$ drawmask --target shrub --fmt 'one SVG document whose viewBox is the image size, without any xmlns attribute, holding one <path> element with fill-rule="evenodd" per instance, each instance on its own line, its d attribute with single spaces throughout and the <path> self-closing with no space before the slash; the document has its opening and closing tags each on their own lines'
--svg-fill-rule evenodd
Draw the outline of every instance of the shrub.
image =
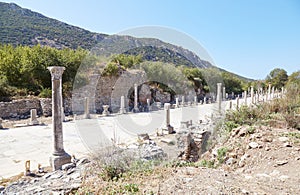
<svg viewBox="0 0 300 195">
<path fill-rule="evenodd" d="M 217 158 L 220 164 L 224 163 L 224 162 L 226 155 L 226 154 L 228 150 L 226 147 L 221 147 L 223 148 L 219 148 L 217 151 L 217 155 L 218 154 Z"/>
<path fill-rule="evenodd" d="M 49 88 L 42 88 L 42 89 L 39 95 L 37 95 L 41 98 L 51 98 L 52 96 L 52 90 Z"/>
</svg>

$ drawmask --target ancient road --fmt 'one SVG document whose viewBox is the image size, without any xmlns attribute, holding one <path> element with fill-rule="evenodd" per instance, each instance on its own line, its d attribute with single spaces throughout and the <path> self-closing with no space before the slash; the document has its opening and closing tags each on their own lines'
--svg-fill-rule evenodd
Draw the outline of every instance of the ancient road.
<svg viewBox="0 0 300 195">
<path fill-rule="evenodd" d="M 66 152 L 79 158 L 88 155 L 95 149 L 112 144 L 112 140 L 117 143 L 127 143 L 139 133 L 155 133 L 156 129 L 164 126 L 164 110 L 161 110 L 148 113 L 143 113 L 119 115 L 104 117 L 99 117 L 95 119 L 78 120 L 70 122 L 63 123 L 64 141 L 64 145 Z M 31 160 L 31 169 L 37 169 L 37 165 L 49 166 L 49 158 L 53 149 L 52 130 L 52 125 L 46 125 L 44 126 L 32 126 L 16 128 L 4 130 L 0 130 L 0 178 L 12 176 L 24 171 L 25 160 Z M 176 129 L 178 129 L 181 121 L 193 120 L 194 121 L 205 120 L 205 117 L 210 117 L 212 113 L 216 111 L 216 104 L 201 105 L 174 109 L 171 109 L 171 120 L 170 124 Z"/>
</svg>

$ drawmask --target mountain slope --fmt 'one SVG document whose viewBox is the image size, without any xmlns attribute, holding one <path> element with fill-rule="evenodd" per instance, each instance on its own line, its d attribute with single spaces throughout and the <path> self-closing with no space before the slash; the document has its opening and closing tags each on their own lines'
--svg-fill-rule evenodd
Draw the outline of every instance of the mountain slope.
<svg viewBox="0 0 300 195">
<path fill-rule="evenodd" d="M 54 47 L 59 49 L 64 48 L 70 48 L 75 49 L 79 47 L 90 50 L 94 48 L 102 48 L 107 46 L 112 50 L 107 53 L 117 53 L 142 54 L 144 60 L 159 61 L 173 63 L 176 65 L 185 65 L 191 67 L 193 66 L 201 68 L 210 68 L 214 67 L 210 62 L 203 60 L 194 53 L 187 49 L 161 41 L 161 40 L 153 38 L 137 38 L 129 36 L 121 36 L 115 35 L 109 36 L 105 34 L 94 33 L 84 29 L 70 25 L 54 19 L 49 18 L 41 14 L 21 7 L 13 3 L 4 3 L 0 2 L 0 44 L 25 45 L 31 46 L 39 44 L 43 46 L 47 46 Z M 250 80 L 246 78 L 240 77 L 242 79 L 248 81 Z"/>
<path fill-rule="evenodd" d="M 45 45 L 58 48 L 64 48 L 66 47 L 75 49 L 80 46 L 85 49 L 89 49 L 95 45 L 99 41 L 103 39 L 107 35 L 95 33 L 90 32 L 81 28 L 69 25 L 64 23 L 57 20 L 46 17 L 41 14 L 31 11 L 31 10 L 22 8 L 15 4 L 11 3 L 4 3 L 0 2 L 0 43 L 18 45 L 30 45 L 30 46 L 38 44 Z"/>
</svg>

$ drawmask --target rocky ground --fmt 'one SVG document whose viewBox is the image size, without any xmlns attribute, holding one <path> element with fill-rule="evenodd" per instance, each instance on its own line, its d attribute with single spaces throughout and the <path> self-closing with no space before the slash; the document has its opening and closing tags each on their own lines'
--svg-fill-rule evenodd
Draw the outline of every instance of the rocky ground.
<svg viewBox="0 0 300 195">
<path fill-rule="evenodd" d="M 300 132 L 296 130 L 282 128 L 258 127 L 252 127 L 244 126 L 233 130 L 228 140 L 223 145 L 218 145 L 212 150 L 202 155 L 199 163 L 195 163 L 200 167 L 182 167 L 173 172 L 160 186 L 159 192 L 162 194 L 252 194 L 299 194 L 300 190 Z M 214 168 L 201 167 L 205 162 L 214 162 L 215 167 L 220 161 L 224 163 Z M 220 155 L 222 150 L 226 152 L 224 156 Z"/>
<path fill-rule="evenodd" d="M 175 164 L 170 162 L 161 166 L 155 168 L 151 171 L 144 171 L 138 174 L 131 174 L 125 175 L 117 181 L 104 180 L 101 176 L 100 172 L 96 172 L 97 162 L 91 158 L 91 163 L 86 158 L 65 166 L 63 170 L 50 173 L 36 173 L 36 175 L 23 177 L 13 180 L 2 181 L 0 188 L 0 194 L 12 194 L 16 193 L 23 194 L 74 194 L 72 193 L 85 194 L 89 192 L 93 194 L 113 193 L 118 194 L 221 194 L 299 194 L 300 190 L 300 132 L 294 129 L 278 128 L 263 126 L 250 127 L 246 125 L 233 130 L 228 135 L 228 140 L 221 144 L 218 144 L 212 149 L 203 154 L 197 162 L 191 163 Z M 176 143 L 176 134 L 163 137 L 164 141 L 160 137 L 153 141 L 167 153 L 172 153 L 172 147 L 178 153 Z M 161 150 L 157 147 L 150 144 L 142 146 L 157 154 L 161 154 Z M 172 141 L 168 144 L 166 140 Z M 171 155 L 175 156 L 175 152 Z"/>
</svg>

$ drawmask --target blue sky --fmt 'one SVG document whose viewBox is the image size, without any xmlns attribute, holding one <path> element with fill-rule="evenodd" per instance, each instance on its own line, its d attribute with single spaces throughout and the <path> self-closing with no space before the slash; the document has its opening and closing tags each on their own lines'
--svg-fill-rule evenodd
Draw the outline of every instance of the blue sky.
<svg viewBox="0 0 300 195">
<path fill-rule="evenodd" d="M 43 14 L 44 15 L 95 32 L 111 34 L 115 34 L 127 29 L 142 26 L 160 26 L 172 28 L 187 34 L 203 46 L 213 59 L 217 66 L 249 78 L 260 79 L 264 79 L 271 70 L 277 67 L 285 69 L 290 74 L 295 71 L 300 70 L 300 1 L 294 0 L 259 0 L 243 1 L 231 0 L 217 1 L 213 0 L 207 1 L 198 0 L 193 1 L 155 0 L 151 1 L 133 0 L 117 0 L 113 1 L 91 0 L 82 1 L 60 0 L 45 0 L 41 1 L 27 0 L 1 0 L 4 2 L 13 2 L 21 6 Z"/>
</svg>

